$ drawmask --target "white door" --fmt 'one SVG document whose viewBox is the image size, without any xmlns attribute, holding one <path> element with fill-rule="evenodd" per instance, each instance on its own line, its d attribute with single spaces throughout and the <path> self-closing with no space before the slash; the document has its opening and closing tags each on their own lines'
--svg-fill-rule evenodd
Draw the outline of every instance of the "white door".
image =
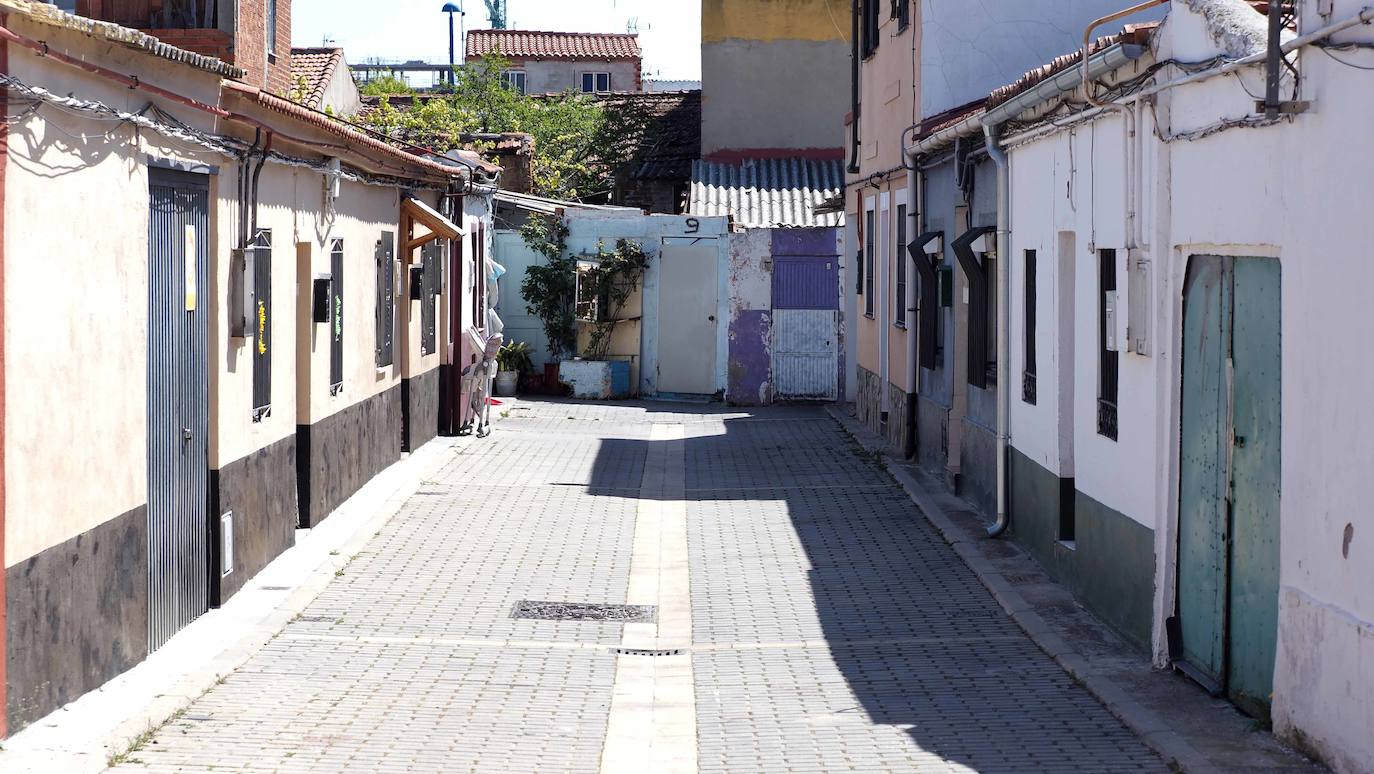
<svg viewBox="0 0 1374 774">
<path fill-rule="evenodd" d="M 838 329 L 838 314 L 836 310 L 814 309 L 775 309 L 773 313 L 773 366 L 776 398 L 784 399 L 837 400 L 838 344 L 836 333 Z"/>
<path fill-rule="evenodd" d="M 717 391 L 716 370 L 718 292 L 717 251 L 714 240 L 705 240 L 695 245 L 664 245 L 660 254 L 659 310 L 658 393 L 713 394 Z"/>
</svg>

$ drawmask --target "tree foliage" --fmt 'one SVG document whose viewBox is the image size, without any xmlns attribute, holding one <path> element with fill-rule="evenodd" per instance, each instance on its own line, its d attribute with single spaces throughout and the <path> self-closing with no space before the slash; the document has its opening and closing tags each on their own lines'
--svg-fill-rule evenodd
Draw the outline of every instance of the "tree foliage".
<svg viewBox="0 0 1374 774">
<path fill-rule="evenodd" d="M 531 134 L 533 141 L 533 185 L 535 194 L 567 199 L 603 201 L 612 190 L 615 170 L 633 157 L 650 116 L 628 100 L 608 108 L 591 97 L 570 91 L 556 95 L 524 96 L 505 86 L 501 74 L 511 66 L 506 60 L 490 55 L 457 70 L 453 91 L 423 99 L 411 95 L 408 109 L 398 109 L 391 92 L 385 92 L 381 104 L 364 118 L 375 129 L 397 139 L 445 152 L 462 146 L 482 151 L 491 145 L 471 135 L 514 132 Z"/>
<path fill-rule="evenodd" d="M 393 76 L 385 76 L 365 82 L 358 87 L 362 95 L 369 96 L 409 95 L 414 93 L 414 89 L 407 84 L 404 80 Z"/>
<path fill-rule="evenodd" d="M 576 327 L 574 313 L 576 286 L 576 262 L 566 251 L 567 226 L 559 217 L 531 216 L 521 228 L 521 236 L 528 247 L 544 257 L 546 262 L 532 264 L 527 270 L 521 284 L 521 293 L 526 303 L 526 313 L 539 318 L 548 342 L 547 349 L 552 359 L 558 361 L 576 351 Z"/>
</svg>

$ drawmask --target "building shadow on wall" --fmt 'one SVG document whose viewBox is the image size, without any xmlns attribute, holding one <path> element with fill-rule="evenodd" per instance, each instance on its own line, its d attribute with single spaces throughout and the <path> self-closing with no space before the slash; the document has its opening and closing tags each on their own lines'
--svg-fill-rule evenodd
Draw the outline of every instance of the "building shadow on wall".
<svg viewBox="0 0 1374 774">
<path fill-rule="evenodd" d="M 757 763 L 730 757 L 731 750 L 752 751 L 752 734 L 791 740 L 775 752 L 778 766 L 814 767 L 854 755 L 881 770 L 957 764 L 978 771 L 1117 771 L 1124 766 L 1159 766 L 1159 761 L 1019 630 L 874 458 L 862 450 L 818 407 L 785 407 L 755 410 L 649 404 L 656 421 L 683 421 L 688 431 L 683 446 L 691 571 L 698 727 L 703 747 L 725 767 L 746 770 Z M 604 442 L 587 489 L 594 494 L 639 497 L 637 478 L 655 440 L 621 439 Z M 770 708 L 741 717 L 740 686 L 754 707 Z"/>
</svg>

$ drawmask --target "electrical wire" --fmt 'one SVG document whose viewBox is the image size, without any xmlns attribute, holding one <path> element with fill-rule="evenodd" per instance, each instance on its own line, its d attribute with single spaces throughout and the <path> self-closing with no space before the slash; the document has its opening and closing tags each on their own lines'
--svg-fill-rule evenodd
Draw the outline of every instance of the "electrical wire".
<svg viewBox="0 0 1374 774">
<path fill-rule="evenodd" d="M 1370 71 L 1374 71 L 1374 66 L 1370 66 L 1357 64 L 1344 60 L 1336 56 L 1326 47 L 1318 46 L 1317 48 L 1334 61 L 1344 66 L 1359 70 Z"/>
</svg>

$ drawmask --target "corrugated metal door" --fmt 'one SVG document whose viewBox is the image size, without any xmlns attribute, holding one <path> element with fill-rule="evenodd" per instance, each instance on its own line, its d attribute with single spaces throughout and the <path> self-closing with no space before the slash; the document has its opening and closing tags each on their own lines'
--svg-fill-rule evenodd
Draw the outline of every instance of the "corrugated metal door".
<svg viewBox="0 0 1374 774">
<path fill-rule="evenodd" d="M 1178 591 L 1179 630 L 1184 670 L 1217 693 L 1224 692 L 1244 710 L 1262 718 L 1268 716 L 1277 638 L 1281 416 L 1281 278 L 1279 261 L 1271 259 L 1194 256 L 1185 288 Z"/>
<path fill-rule="evenodd" d="M 773 286 L 772 363 L 775 396 L 779 399 L 836 400 L 838 396 L 839 362 L 838 258 L 831 256 L 810 257 L 780 256 L 774 259 Z"/>
<path fill-rule="evenodd" d="M 208 608 L 207 442 L 208 425 L 206 273 L 207 257 L 208 184 L 204 176 L 153 169 L 150 175 L 148 382 L 147 405 L 149 596 L 148 649 L 155 649 Z"/>
</svg>

